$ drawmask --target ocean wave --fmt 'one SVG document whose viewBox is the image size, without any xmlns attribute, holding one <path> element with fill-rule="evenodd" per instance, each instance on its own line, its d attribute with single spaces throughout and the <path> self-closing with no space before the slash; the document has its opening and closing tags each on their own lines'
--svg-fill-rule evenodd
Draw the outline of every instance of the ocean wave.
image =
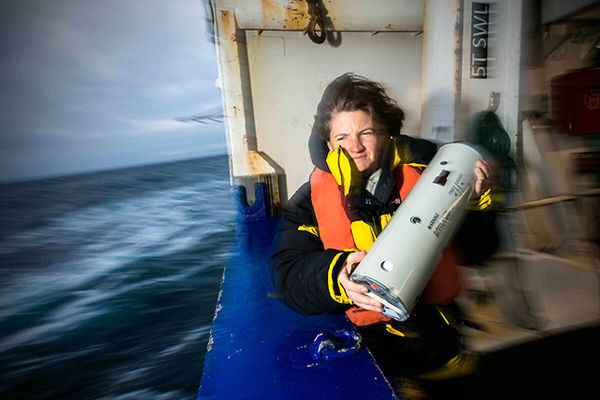
<svg viewBox="0 0 600 400">
<path fill-rule="evenodd" d="M 174 390 L 176 391 L 161 392 L 156 390 L 148 389 L 143 389 L 121 394 L 113 394 L 96 398 L 96 400 L 174 400 L 189 399 L 189 396 L 185 394 L 180 391 Z"/>
<path fill-rule="evenodd" d="M 4 201 L 3 215 L 16 214 L 28 220 L 11 219 L 10 226 L 3 227 L 0 237 L 0 265 L 3 275 L 0 302 L 0 394 L 5 398 L 28 398 L 169 399 L 192 398 L 198 384 L 223 267 L 230 256 L 230 241 L 236 228 L 231 203 L 226 156 L 209 160 L 208 164 L 197 161 L 64 178 L 11 186 L 10 202 Z"/>
</svg>

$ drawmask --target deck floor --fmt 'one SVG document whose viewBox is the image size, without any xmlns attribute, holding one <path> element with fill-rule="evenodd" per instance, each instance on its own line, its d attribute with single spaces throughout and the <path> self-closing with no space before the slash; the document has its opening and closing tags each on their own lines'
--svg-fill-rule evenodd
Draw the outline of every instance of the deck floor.
<svg viewBox="0 0 600 400">
<path fill-rule="evenodd" d="M 492 260 L 486 271 L 470 268 L 461 269 L 461 273 L 468 286 L 457 302 L 469 325 L 460 325 L 466 351 L 479 356 L 475 373 L 457 379 L 447 380 L 409 380 L 404 386 L 414 386 L 404 396 L 408 398 L 448 399 L 567 398 L 586 398 L 597 391 L 597 375 L 595 365 L 600 357 L 600 293 L 597 273 L 591 268 L 576 268 L 548 255 L 527 253 L 518 263 L 517 270 L 507 265 L 507 257 Z"/>
</svg>

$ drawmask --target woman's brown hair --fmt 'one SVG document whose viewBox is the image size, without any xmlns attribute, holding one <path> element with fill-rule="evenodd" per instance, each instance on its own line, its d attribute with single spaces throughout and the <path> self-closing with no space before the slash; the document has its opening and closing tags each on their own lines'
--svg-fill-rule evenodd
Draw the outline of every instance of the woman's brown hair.
<svg viewBox="0 0 600 400">
<path fill-rule="evenodd" d="M 398 136 L 403 125 L 404 113 L 397 104 L 395 100 L 391 99 L 380 84 L 369 80 L 361 76 L 350 73 L 346 73 L 332 81 L 325 90 L 317 109 L 313 128 L 325 141 L 329 140 L 331 118 L 338 112 L 362 110 L 372 118 L 374 123 L 384 128 L 390 136 Z"/>
</svg>

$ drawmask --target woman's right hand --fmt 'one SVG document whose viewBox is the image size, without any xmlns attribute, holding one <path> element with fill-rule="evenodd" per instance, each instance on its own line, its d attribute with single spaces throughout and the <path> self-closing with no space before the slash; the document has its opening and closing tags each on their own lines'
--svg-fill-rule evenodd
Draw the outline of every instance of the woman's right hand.
<svg viewBox="0 0 600 400">
<path fill-rule="evenodd" d="M 349 254 L 339 274 L 338 279 L 340 283 L 344 288 L 348 297 L 353 301 L 356 306 L 368 310 L 379 312 L 383 312 L 383 307 L 381 303 L 365 294 L 369 291 L 365 286 L 352 282 L 349 278 L 351 274 L 360 262 L 366 255 L 366 251 L 360 251 Z"/>
</svg>

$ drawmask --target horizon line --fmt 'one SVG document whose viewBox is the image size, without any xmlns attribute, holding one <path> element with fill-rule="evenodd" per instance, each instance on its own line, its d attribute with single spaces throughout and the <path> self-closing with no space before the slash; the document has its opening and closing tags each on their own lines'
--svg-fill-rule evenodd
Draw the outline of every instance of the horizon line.
<svg viewBox="0 0 600 400">
<path fill-rule="evenodd" d="M 62 173 L 36 176 L 36 177 L 10 179 L 6 180 L 0 180 L 0 185 L 8 185 L 52 179 L 70 177 L 75 177 L 81 175 L 91 174 L 137 168 L 147 167 L 155 165 L 168 164 L 195 160 L 220 156 L 227 156 L 228 154 L 225 150 L 225 152 L 192 157 L 165 161 L 150 162 L 146 163 L 117 166 L 101 168 L 95 168 L 77 171 Z"/>
</svg>

